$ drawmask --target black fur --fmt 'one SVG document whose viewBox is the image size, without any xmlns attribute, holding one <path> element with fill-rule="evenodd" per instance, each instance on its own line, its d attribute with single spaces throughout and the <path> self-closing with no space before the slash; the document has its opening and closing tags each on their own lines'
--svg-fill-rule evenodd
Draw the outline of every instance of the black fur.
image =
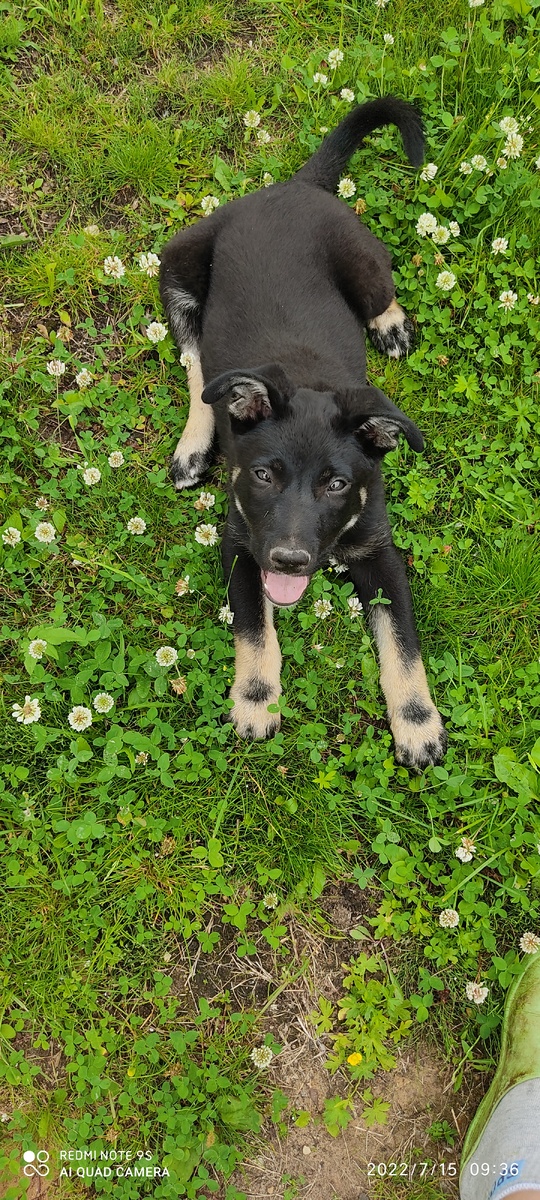
<svg viewBox="0 0 540 1200">
<path fill-rule="evenodd" d="M 346 564 L 367 615 L 373 617 L 372 601 L 381 593 L 390 602 L 392 637 L 405 668 L 420 658 L 411 600 L 403 563 L 393 544 L 386 512 L 380 462 L 402 434 L 417 453 L 424 447 L 420 430 L 384 393 L 367 385 L 364 328 L 388 309 L 395 297 L 389 252 L 358 220 L 354 211 L 331 194 L 346 163 L 368 133 L 386 123 L 398 124 L 410 161 L 418 166 L 424 156 L 421 119 L 411 105 L 391 96 L 355 108 L 292 180 L 233 201 L 171 239 L 162 252 L 161 294 L 173 333 L 181 348 L 199 352 L 205 386 L 203 401 L 214 406 L 217 433 L 232 476 L 230 510 L 223 542 L 223 562 L 236 638 L 253 648 L 254 675 L 241 681 L 248 714 L 241 716 L 243 736 L 267 736 L 279 725 L 276 717 L 259 718 L 273 690 L 261 674 L 268 627 L 265 593 L 276 603 L 289 603 L 287 588 L 298 589 L 332 555 Z M 412 325 L 396 305 L 396 323 L 390 322 L 383 333 L 370 327 L 370 337 L 388 353 L 406 352 L 412 341 Z M 425 753 L 397 747 L 397 756 L 417 767 L 436 760 L 440 751 L 430 743 Z"/>
</svg>

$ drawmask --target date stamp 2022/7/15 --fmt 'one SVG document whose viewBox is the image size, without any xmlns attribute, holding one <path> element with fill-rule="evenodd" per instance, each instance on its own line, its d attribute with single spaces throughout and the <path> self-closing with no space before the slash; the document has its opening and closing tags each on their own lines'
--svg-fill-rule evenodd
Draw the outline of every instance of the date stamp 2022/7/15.
<svg viewBox="0 0 540 1200">
<path fill-rule="evenodd" d="M 456 1177 L 458 1173 L 458 1164 L 455 1160 L 447 1162 L 443 1161 L 436 1162 L 426 1161 L 407 1162 L 393 1161 L 389 1162 L 369 1162 L 367 1173 L 369 1177 L 391 1177 L 409 1179 L 428 1177 Z"/>
</svg>

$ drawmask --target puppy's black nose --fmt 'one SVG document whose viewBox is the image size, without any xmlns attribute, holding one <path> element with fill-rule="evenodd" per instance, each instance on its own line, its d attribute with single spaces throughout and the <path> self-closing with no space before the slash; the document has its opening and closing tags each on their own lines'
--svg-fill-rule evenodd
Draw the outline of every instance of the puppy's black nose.
<svg viewBox="0 0 540 1200">
<path fill-rule="evenodd" d="M 271 562 L 273 566 L 283 571 L 294 571 L 307 566 L 309 564 L 311 556 L 307 551 L 299 549 L 293 549 L 289 547 L 277 546 L 270 551 L 269 556 Z"/>
</svg>

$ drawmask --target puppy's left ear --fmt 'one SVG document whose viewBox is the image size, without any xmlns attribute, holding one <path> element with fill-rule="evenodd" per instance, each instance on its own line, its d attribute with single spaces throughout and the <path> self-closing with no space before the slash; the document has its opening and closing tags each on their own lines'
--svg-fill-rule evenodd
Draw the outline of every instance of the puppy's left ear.
<svg viewBox="0 0 540 1200">
<path fill-rule="evenodd" d="M 397 446 L 401 431 L 414 452 L 421 452 L 424 447 L 424 438 L 417 426 L 381 391 L 374 387 L 367 386 L 360 389 L 340 394 L 337 398 L 341 408 L 340 424 L 359 438 L 365 450 L 373 456 L 380 457 Z"/>
<path fill-rule="evenodd" d="M 202 391 L 202 401 L 207 404 L 214 404 L 221 400 L 226 399 L 228 411 L 232 419 L 248 428 L 260 421 L 272 416 L 279 417 L 284 415 L 294 388 L 282 367 L 277 364 L 269 364 L 253 370 L 230 370 L 212 380 Z"/>
</svg>

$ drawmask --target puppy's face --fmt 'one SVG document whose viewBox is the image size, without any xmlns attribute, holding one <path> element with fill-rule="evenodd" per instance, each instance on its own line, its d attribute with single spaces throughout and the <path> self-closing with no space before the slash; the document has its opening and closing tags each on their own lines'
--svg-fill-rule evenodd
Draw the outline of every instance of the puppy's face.
<svg viewBox="0 0 540 1200">
<path fill-rule="evenodd" d="M 230 418 L 235 462 L 231 466 L 232 497 L 245 528 L 242 539 L 261 569 L 265 592 L 272 603 L 283 606 L 295 603 L 302 596 L 312 574 L 326 561 L 341 538 L 358 527 L 355 542 L 361 542 L 363 528 L 369 531 L 369 522 L 360 520 L 368 503 L 374 468 L 386 451 L 394 447 L 402 430 L 413 448 L 420 450 L 424 442 L 418 428 L 377 389 L 367 387 L 342 395 L 305 389 L 295 389 L 279 366 L 267 366 L 255 371 L 231 371 L 211 382 L 202 394 L 206 403 L 225 403 Z"/>
</svg>

